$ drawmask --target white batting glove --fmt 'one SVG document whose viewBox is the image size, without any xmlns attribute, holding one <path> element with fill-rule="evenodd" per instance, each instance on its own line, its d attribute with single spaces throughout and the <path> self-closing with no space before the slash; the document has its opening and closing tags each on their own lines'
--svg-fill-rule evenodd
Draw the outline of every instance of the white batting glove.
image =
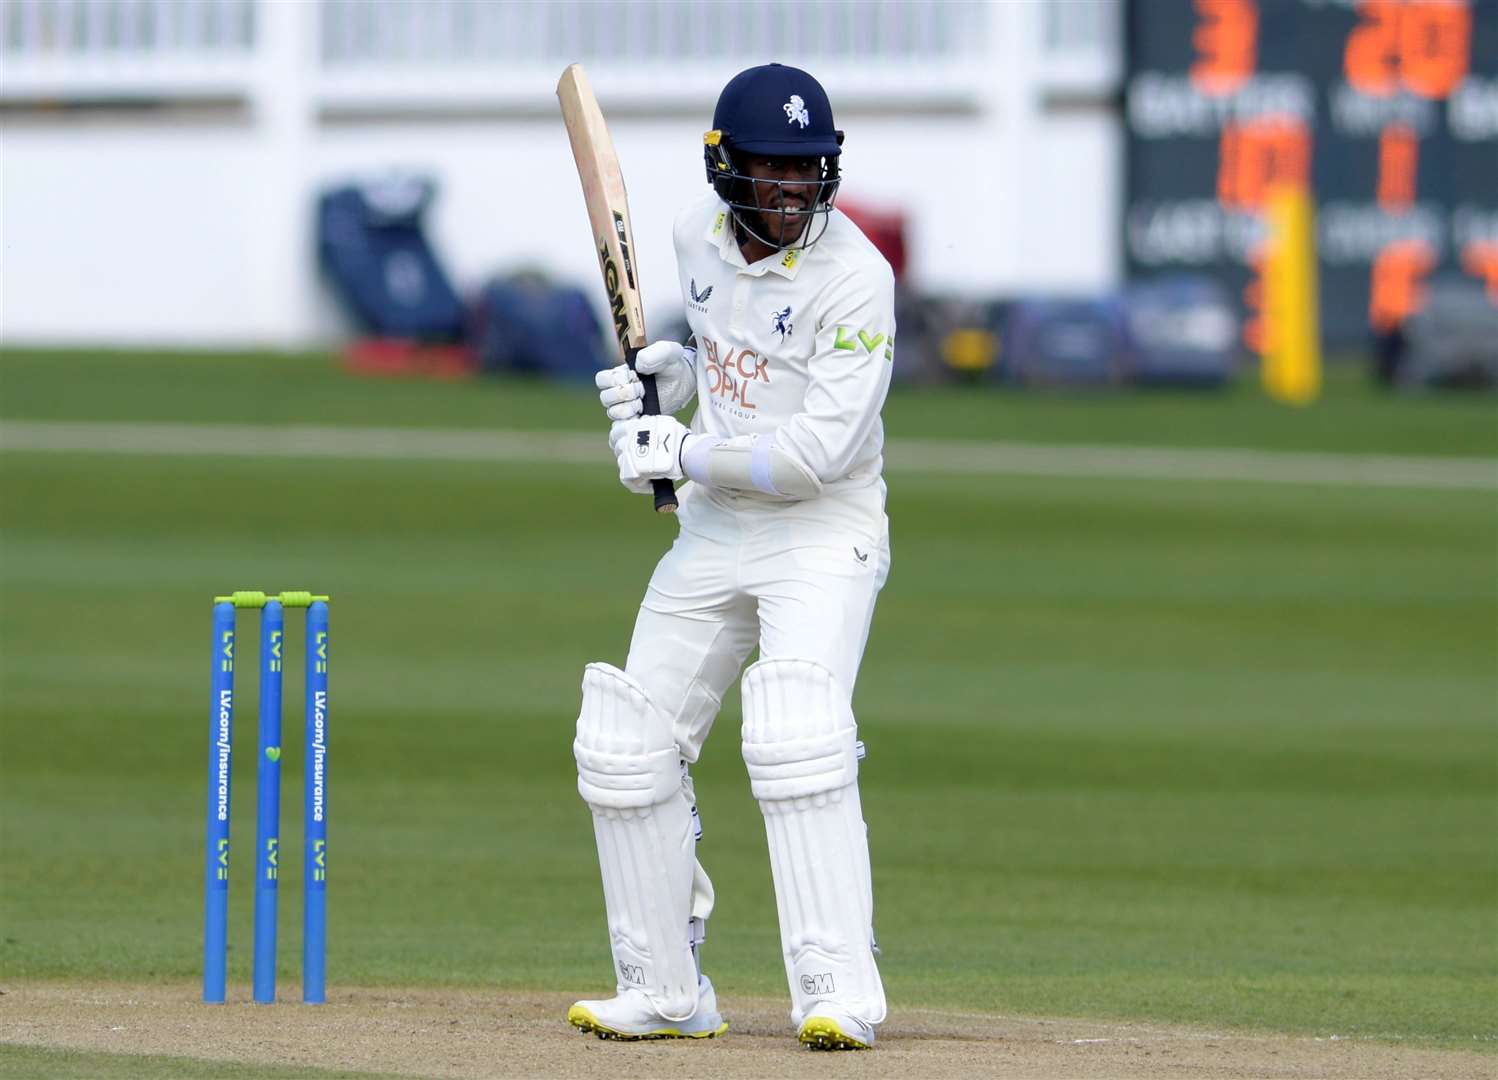
<svg viewBox="0 0 1498 1080">
<path fill-rule="evenodd" d="M 640 350 L 636 357 L 636 369 L 640 374 L 654 375 L 662 413 L 669 414 L 677 412 L 691 401 L 696 391 L 695 350 L 670 341 L 658 341 Z M 642 414 L 643 386 L 635 372 L 625 364 L 595 373 L 595 385 L 600 390 L 599 401 L 612 421 L 628 420 Z"/>
<path fill-rule="evenodd" d="M 621 484 L 634 493 L 647 493 L 651 491 L 651 481 L 658 479 L 682 480 L 683 474 L 680 457 L 682 444 L 691 432 L 672 416 L 645 416 L 616 422 L 611 427 L 609 441 L 618 463 Z"/>
</svg>

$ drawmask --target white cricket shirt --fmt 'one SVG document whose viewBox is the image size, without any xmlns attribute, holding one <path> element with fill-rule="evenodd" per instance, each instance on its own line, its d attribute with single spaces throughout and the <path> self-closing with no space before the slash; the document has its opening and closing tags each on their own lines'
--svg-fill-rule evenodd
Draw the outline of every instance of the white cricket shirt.
<svg viewBox="0 0 1498 1080">
<path fill-rule="evenodd" d="M 824 493 L 876 483 L 881 477 L 883 434 L 880 412 L 890 383 L 894 352 L 894 275 L 888 263 L 849 218 L 834 208 L 823 236 L 808 249 L 785 249 L 749 266 L 739 250 L 728 205 L 711 192 L 678 215 L 673 232 L 683 298 L 695 342 L 698 409 L 691 430 L 725 438 L 745 435 L 774 436 L 776 447 L 798 459 L 822 481 Z M 771 499 L 752 492 L 734 492 L 739 496 Z"/>
</svg>

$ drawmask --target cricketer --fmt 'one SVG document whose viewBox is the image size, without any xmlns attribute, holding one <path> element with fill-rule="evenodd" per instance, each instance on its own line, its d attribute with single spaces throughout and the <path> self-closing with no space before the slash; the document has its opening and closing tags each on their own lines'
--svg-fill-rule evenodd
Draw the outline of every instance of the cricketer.
<svg viewBox="0 0 1498 1080">
<path fill-rule="evenodd" d="M 742 754 L 765 821 L 793 1024 L 801 1043 L 820 1049 L 871 1049 L 887 1008 L 876 957 L 869 849 L 857 782 L 862 751 L 850 703 L 875 604 L 890 563 L 880 413 L 890 383 L 895 334 L 892 268 L 835 204 L 842 140 L 823 87 L 804 70 L 771 63 L 741 72 L 722 90 L 704 148 L 710 192 L 681 212 L 673 227 L 680 282 L 692 332 L 687 344 L 657 340 L 638 353 L 637 370 L 656 377 L 662 416 L 643 416 L 638 376 L 623 364 L 596 377 L 622 484 L 641 494 L 659 477 L 682 482 L 678 538 L 656 567 L 639 610 L 624 670 L 600 662 L 586 666 L 575 746 L 580 794 L 592 810 L 616 980 L 615 997 L 575 1003 L 570 1023 L 608 1038 L 706 1038 L 727 1030 L 700 955 L 715 892 L 697 856 L 697 814 L 689 766 L 697 760 L 727 690 L 756 646 L 759 659 L 742 674 Z M 698 406 L 689 428 L 671 416 L 695 398 Z"/>
</svg>

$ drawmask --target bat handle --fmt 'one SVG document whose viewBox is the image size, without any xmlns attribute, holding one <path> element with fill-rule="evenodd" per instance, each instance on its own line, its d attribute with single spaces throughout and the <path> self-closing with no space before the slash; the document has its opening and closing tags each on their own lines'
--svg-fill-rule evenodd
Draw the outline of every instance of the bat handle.
<svg viewBox="0 0 1498 1080">
<path fill-rule="evenodd" d="M 657 513 L 675 513 L 678 507 L 674 486 L 670 480 L 662 478 L 651 481 L 654 495 L 654 507 Z M 643 390 L 643 414 L 648 415 L 660 415 L 660 409 L 655 377 L 651 375 L 639 375 Z M 626 349 L 625 361 L 631 370 L 635 370 L 635 358 L 639 348 L 629 345 Z"/>
</svg>

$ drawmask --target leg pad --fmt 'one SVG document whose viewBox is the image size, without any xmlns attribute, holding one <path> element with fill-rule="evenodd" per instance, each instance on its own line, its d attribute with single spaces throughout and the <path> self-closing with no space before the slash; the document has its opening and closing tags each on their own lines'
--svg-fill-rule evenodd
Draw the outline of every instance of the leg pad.
<svg viewBox="0 0 1498 1080">
<path fill-rule="evenodd" d="M 743 753 L 765 821 L 779 914 L 784 959 L 793 1002 L 792 1019 L 799 1025 L 819 1007 L 835 1007 L 839 1014 L 873 1026 L 885 1018 L 885 998 L 872 951 L 873 904 L 866 830 L 859 801 L 857 732 L 848 699 L 829 670 L 811 661 L 773 660 L 753 664 L 743 679 Z"/>
<path fill-rule="evenodd" d="M 579 773 L 578 790 L 592 810 L 618 987 L 643 991 L 664 1020 L 686 1020 L 698 1006 L 698 982 L 690 929 L 695 861 L 695 834 L 691 808 L 668 718 L 651 701 L 639 683 L 609 664 L 593 664 L 586 668 L 574 750 Z"/>
</svg>

